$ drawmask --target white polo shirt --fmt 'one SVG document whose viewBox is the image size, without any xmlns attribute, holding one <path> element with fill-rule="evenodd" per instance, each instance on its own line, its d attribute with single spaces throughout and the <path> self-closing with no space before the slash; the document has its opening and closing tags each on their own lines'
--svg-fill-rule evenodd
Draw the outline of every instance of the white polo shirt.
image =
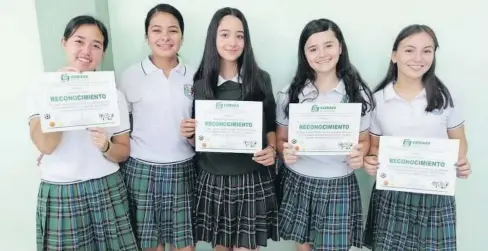
<svg viewBox="0 0 488 251">
<path fill-rule="evenodd" d="M 193 80 L 194 70 L 180 62 L 169 74 L 169 78 L 165 77 L 163 71 L 154 65 L 148 56 L 142 61 L 131 66 L 122 74 L 119 85 L 127 100 L 132 118 L 131 145 L 131 157 L 148 162 L 159 163 L 171 163 L 184 161 L 193 157 L 195 153 L 192 146 L 188 143 L 187 139 L 180 134 L 180 124 L 182 120 L 191 117 L 193 98 Z"/>
<path fill-rule="evenodd" d="M 347 156 L 299 156 L 295 164 L 291 165 L 287 165 L 291 170 L 305 176 L 320 178 L 337 178 L 350 175 L 354 170 L 347 165 Z M 318 104 L 333 103 L 341 103 L 346 96 L 346 92 L 344 83 L 341 79 L 336 88 L 327 93 L 319 93 L 310 81 L 307 81 L 306 85 L 299 95 L 299 103 L 314 103 Z M 288 91 L 289 85 L 277 93 L 277 108 L 276 115 L 278 126 L 288 127 L 288 120 L 285 116 L 284 110 L 288 102 Z M 371 112 L 367 112 L 361 119 L 360 124 L 360 131 L 363 132 L 368 130 L 370 126 L 370 120 Z M 367 97 L 363 91 L 363 96 L 367 101 Z"/>
<path fill-rule="evenodd" d="M 375 93 L 376 104 L 376 108 L 373 112 L 371 125 L 370 134 L 377 136 L 423 137 L 430 138 L 448 138 L 447 130 L 459 127 L 464 124 L 464 118 L 457 99 L 453 98 L 454 107 L 449 107 L 443 110 L 436 110 L 432 112 L 426 112 L 427 102 L 425 89 L 420 93 L 411 101 L 407 101 L 398 96 L 393 87 L 393 83 L 391 83 L 382 90 Z"/>
<path fill-rule="evenodd" d="M 93 144 L 89 130 L 77 130 L 75 131 L 66 131 L 61 134 L 63 134 L 59 144 L 52 154 L 44 155 L 39 167 L 41 172 L 41 179 L 46 182 L 51 183 L 60 183 L 69 184 L 103 177 L 118 171 L 120 165 L 105 158 L 98 147 Z M 130 124 L 126 101 L 124 95 L 117 90 L 120 115 L 120 126 L 104 128 L 108 131 L 108 138 L 130 132 Z M 37 98 L 41 96 L 36 94 L 39 93 L 35 86 L 31 89 L 31 95 L 28 102 L 29 116 L 29 123 L 32 118 L 40 116 L 39 115 Z"/>
</svg>

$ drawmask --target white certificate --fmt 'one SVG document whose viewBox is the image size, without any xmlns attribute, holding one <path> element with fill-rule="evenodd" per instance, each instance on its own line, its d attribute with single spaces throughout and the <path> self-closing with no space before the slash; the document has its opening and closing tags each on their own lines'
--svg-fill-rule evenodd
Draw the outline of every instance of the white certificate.
<svg viewBox="0 0 488 251">
<path fill-rule="evenodd" d="M 240 153 L 254 153 L 262 149 L 262 128 L 263 106 L 262 102 L 244 101 L 195 100 L 195 118 L 197 122 L 195 137 L 196 151 L 203 152 L 217 152 Z"/>
<path fill-rule="evenodd" d="M 290 104 L 289 109 L 288 142 L 293 145 L 298 155 L 344 155 L 349 154 L 354 146 L 358 143 L 359 137 L 362 105 L 358 103 L 308 104 Z"/>
<path fill-rule="evenodd" d="M 428 194 L 447 195 L 454 196 L 457 173 L 455 164 L 458 160 L 459 140 L 447 139 L 417 138 L 413 138 L 382 136 L 380 140 L 378 161 L 380 166 L 377 172 L 376 183 L 376 188 L 382 190 L 390 190 Z"/>
<path fill-rule="evenodd" d="M 114 72 L 89 72 L 79 73 L 47 72 L 40 76 L 39 96 L 37 97 L 39 105 L 41 126 L 43 132 L 67 131 L 85 129 L 91 127 L 111 127 L 120 125 L 120 118 Z"/>
</svg>

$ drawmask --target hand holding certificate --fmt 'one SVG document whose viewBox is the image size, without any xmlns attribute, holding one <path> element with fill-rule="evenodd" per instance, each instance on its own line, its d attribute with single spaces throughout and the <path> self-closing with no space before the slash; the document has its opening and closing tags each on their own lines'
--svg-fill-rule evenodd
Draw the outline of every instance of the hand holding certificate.
<svg viewBox="0 0 488 251">
<path fill-rule="evenodd" d="M 78 130 L 93 127 L 107 127 L 118 126 L 120 122 L 117 94 L 114 75 L 113 72 L 86 72 L 82 73 L 70 72 L 49 72 L 42 75 L 40 81 L 40 92 L 38 98 L 39 103 L 41 127 L 43 132 L 48 132 Z"/>
<path fill-rule="evenodd" d="M 376 181 L 376 188 L 382 190 L 391 190 L 429 194 L 446 195 L 455 195 L 456 169 L 455 165 L 458 160 L 459 140 L 447 139 L 404 138 L 398 137 L 383 136 L 380 138 L 379 153 L 378 159 L 380 167 L 377 172 Z"/>
<path fill-rule="evenodd" d="M 346 155 L 350 153 L 358 142 L 359 138 L 361 113 L 361 104 L 357 103 L 314 104 L 290 104 L 289 111 L 288 140 L 293 146 L 297 155 Z"/>
<path fill-rule="evenodd" d="M 196 151 L 203 152 L 218 152 L 241 153 L 254 153 L 262 149 L 262 111 L 262 102 L 244 101 L 229 101 L 207 100 L 195 100 L 195 116 L 197 123 L 195 137 L 195 143 Z"/>
</svg>

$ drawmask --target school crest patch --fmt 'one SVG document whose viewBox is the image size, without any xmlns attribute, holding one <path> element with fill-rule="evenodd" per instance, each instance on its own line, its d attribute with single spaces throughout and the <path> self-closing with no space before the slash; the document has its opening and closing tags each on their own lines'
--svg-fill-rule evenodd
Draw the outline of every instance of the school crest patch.
<svg viewBox="0 0 488 251">
<path fill-rule="evenodd" d="M 184 91 L 185 97 L 186 95 L 189 99 L 193 99 L 194 93 L 193 85 L 191 84 L 185 84 L 184 87 Z"/>
</svg>

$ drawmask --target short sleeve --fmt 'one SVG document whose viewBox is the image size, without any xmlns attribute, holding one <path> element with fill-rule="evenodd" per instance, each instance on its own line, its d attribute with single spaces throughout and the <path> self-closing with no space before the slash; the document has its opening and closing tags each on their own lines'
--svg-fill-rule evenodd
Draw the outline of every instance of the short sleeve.
<svg viewBox="0 0 488 251">
<path fill-rule="evenodd" d="M 288 100 L 289 100 L 288 96 L 288 92 L 283 90 L 277 93 L 276 112 L 276 123 L 280 126 L 288 126 L 289 121 L 287 116 L 285 112 L 285 109 L 288 104 Z"/>
<path fill-rule="evenodd" d="M 372 135 L 377 136 L 381 136 L 382 134 L 381 128 L 379 125 L 378 111 L 376 107 L 371 113 L 370 120 L 370 126 L 369 133 Z"/>
<path fill-rule="evenodd" d="M 114 131 L 113 136 L 115 136 L 130 132 L 130 123 L 128 107 L 127 102 L 124 95 L 121 91 L 117 90 L 118 98 L 118 102 L 120 117 L 120 124 L 119 126 L 114 128 L 113 133 Z"/>
<path fill-rule="evenodd" d="M 459 98 L 453 98 L 453 103 L 454 107 L 450 107 L 448 108 L 447 127 L 448 130 L 454 129 L 463 125 L 465 121 L 462 108 L 462 103 Z"/>
<path fill-rule="evenodd" d="M 128 101 L 132 99 L 129 98 L 130 92 L 130 87 L 129 89 L 130 80 L 128 79 L 129 77 L 129 73 L 127 72 L 125 72 L 121 77 L 119 81 L 118 82 L 118 88 L 122 93 L 124 97 L 124 99 L 127 105 L 127 109 L 129 113 L 132 113 L 132 102 Z"/>
<path fill-rule="evenodd" d="M 29 85 L 26 96 L 27 98 L 26 110 L 27 110 L 28 123 L 30 123 L 31 119 L 37 117 L 39 117 L 40 113 L 39 109 L 40 105 L 39 99 L 41 98 L 40 87 L 39 89 L 38 82 L 37 84 L 33 84 Z"/>
</svg>

